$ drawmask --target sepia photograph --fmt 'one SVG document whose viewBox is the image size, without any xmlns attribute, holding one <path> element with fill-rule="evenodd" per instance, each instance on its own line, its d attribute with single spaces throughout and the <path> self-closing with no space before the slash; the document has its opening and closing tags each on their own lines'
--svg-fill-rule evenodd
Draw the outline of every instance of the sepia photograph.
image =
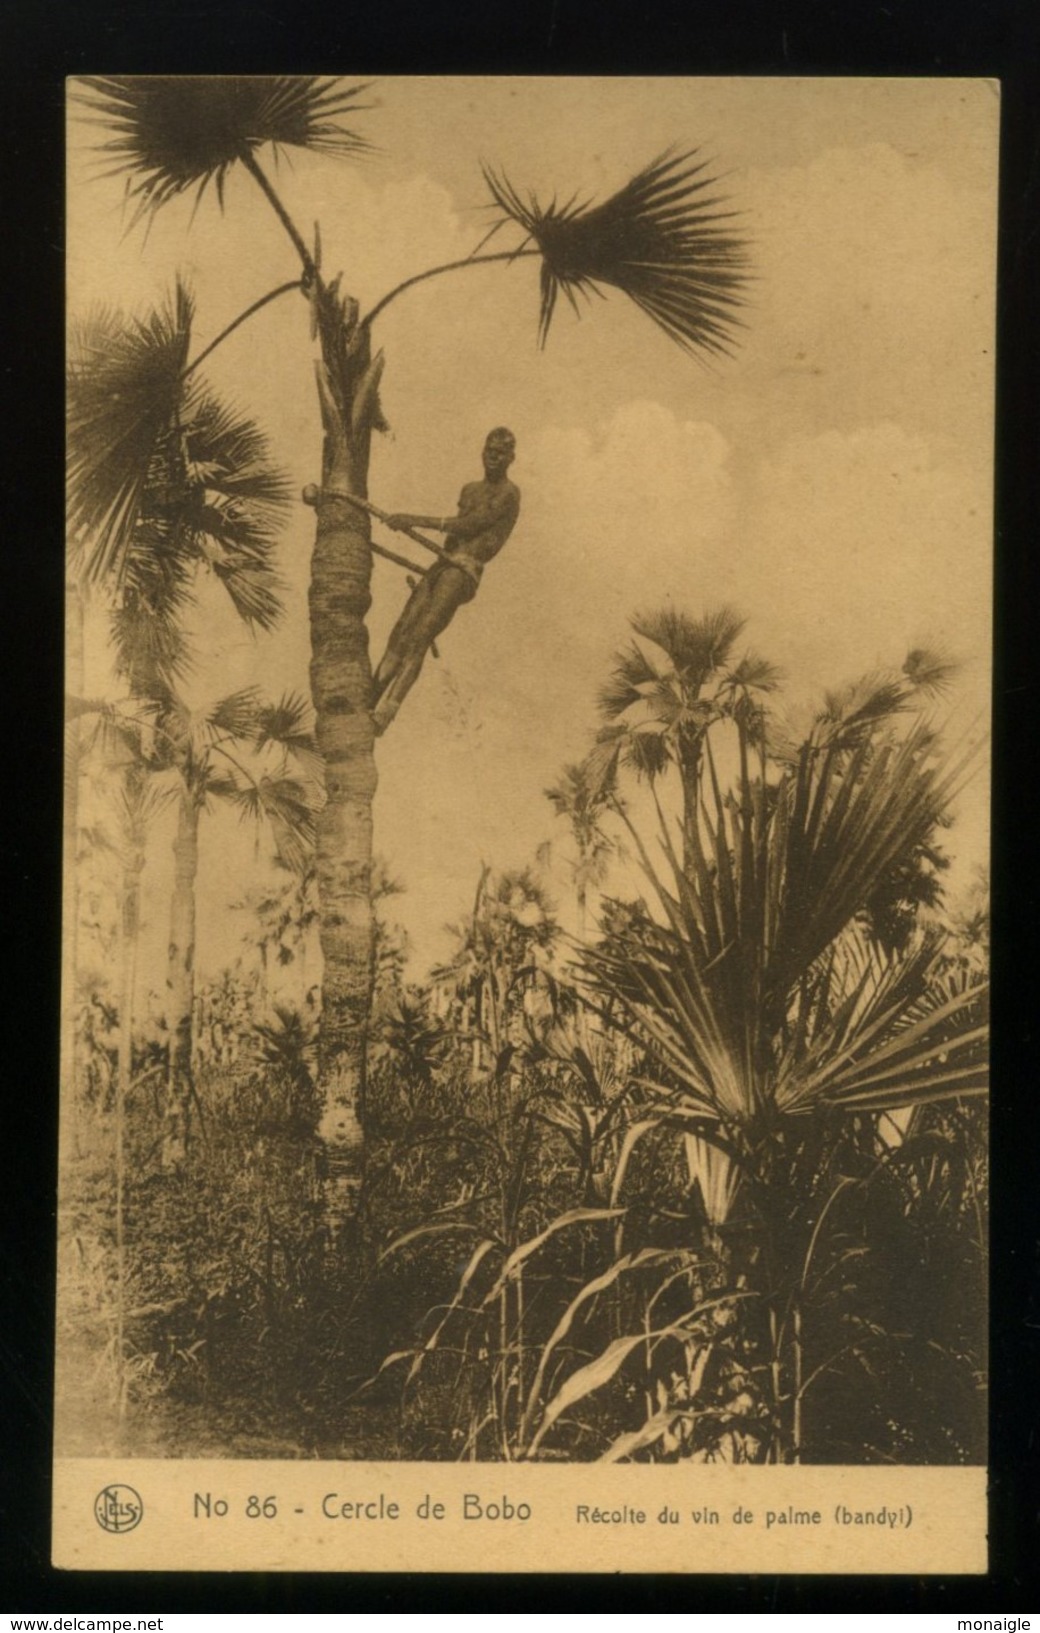
<svg viewBox="0 0 1040 1633">
<path fill-rule="evenodd" d="M 66 716 L 55 1458 L 118 1471 L 161 1461 L 300 1463 L 342 1465 L 509 1465 L 524 1497 L 529 1466 L 617 1470 L 603 1492 L 697 1489 L 705 1517 L 730 1471 L 929 1471 L 937 1492 L 958 1466 L 985 1483 L 987 1402 L 989 767 L 998 85 L 985 79 L 388 77 L 84 76 L 68 80 Z M 875 1548 L 923 1523 L 880 1495 L 861 1508 Z M 118 1534 L 137 1487 L 128 1475 L 81 1524 Z"/>
</svg>

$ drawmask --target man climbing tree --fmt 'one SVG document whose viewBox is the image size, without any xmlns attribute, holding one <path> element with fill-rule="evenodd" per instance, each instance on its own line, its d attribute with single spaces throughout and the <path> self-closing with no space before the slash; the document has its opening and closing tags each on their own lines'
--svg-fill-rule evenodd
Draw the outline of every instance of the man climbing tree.
<svg viewBox="0 0 1040 1633">
<path fill-rule="evenodd" d="M 578 197 L 545 202 L 486 167 L 484 173 L 495 218 L 489 230 L 510 232 L 510 247 L 484 249 L 416 272 L 385 292 L 367 311 L 323 265 L 320 226 L 308 242 L 272 180 L 273 161 L 287 148 L 340 159 L 364 154 L 370 143 L 352 127 L 368 87 L 327 76 L 83 76 L 73 94 L 98 132 L 94 150 L 105 175 L 124 175 L 135 220 L 193 195 L 224 207 L 229 176 L 248 174 L 293 249 L 297 273 L 257 297 L 193 358 L 187 318 L 123 403 L 131 428 L 116 439 L 79 436 L 72 454 L 70 485 L 84 492 L 105 570 L 126 557 L 150 463 L 179 419 L 183 384 L 207 355 L 273 304 L 294 293 L 307 296 L 322 430 L 321 481 L 314 486 L 315 530 L 308 601 L 316 746 L 322 762 L 325 799 L 315 823 L 323 971 L 318 1046 L 322 1152 L 329 1240 L 354 1213 L 363 1170 L 365 1059 L 373 986 L 372 841 L 377 772 L 374 743 L 419 671 L 426 649 L 463 601 L 472 597 L 483 564 L 502 547 L 515 520 L 518 495 L 504 479 L 513 448 L 474 490 L 498 498 L 504 512 L 478 519 L 465 507 L 446 525 L 452 568 L 435 565 L 395 631 L 373 695 L 367 631 L 374 546 L 367 514 L 372 439 L 387 428 L 379 396 L 385 354 L 374 340 L 387 309 L 415 286 L 449 274 L 479 279 L 490 263 L 509 269 L 540 261 L 538 337 L 545 344 L 561 294 L 573 306 L 607 290 L 619 290 L 688 354 L 715 357 L 731 352 L 747 279 L 747 247 L 703 160 L 690 148 L 663 152 L 600 202 Z M 85 418 L 112 406 L 102 378 Z M 156 323 L 147 316 L 128 331 L 152 335 Z"/>
<path fill-rule="evenodd" d="M 446 552 L 417 584 L 389 638 L 387 648 L 373 678 L 373 725 L 377 734 L 384 732 L 420 673 L 426 653 L 460 607 L 475 596 L 485 565 L 505 546 L 519 514 L 520 492 L 506 474 L 515 456 L 515 437 L 506 427 L 497 427 L 487 434 L 482 456 L 484 479 L 463 486 L 456 517 L 437 517 L 399 513 L 387 517 L 388 525 L 401 532 L 421 526 L 446 533 Z"/>
</svg>

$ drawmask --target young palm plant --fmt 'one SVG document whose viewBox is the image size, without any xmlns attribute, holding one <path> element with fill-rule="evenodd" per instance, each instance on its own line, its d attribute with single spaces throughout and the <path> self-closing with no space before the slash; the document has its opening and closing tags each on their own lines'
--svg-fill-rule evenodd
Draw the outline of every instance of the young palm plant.
<svg viewBox="0 0 1040 1633">
<path fill-rule="evenodd" d="M 570 299 L 612 286 L 625 294 L 686 351 L 711 355 L 726 350 L 734 334 L 745 275 L 745 249 L 715 194 L 706 168 L 689 154 L 661 156 L 601 205 L 526 202 L 508 181 L 486 173 L 499 225 L 513 223 L 524 235 L 515 247 L 424 270 L 388 292 L 366 315 L 322 270 L 319 237 L 308 247 L 260 161 L 260 151 L 296 147 L 336 157 L 356 157 L 367 145 L 347 121 L 363 109 L 363 87 L 316 76 L 153 78 L 111 76 L 84 78 L 80 96 L 105 134 L 97 146 L 108 171 L 127 175 L 128 197 L 139 216 L 193 192 L 198 203 L 210 182 L 221 205 L 225 180 L 235 165 L 247 171 L 278 218 L 299 263 L 299 277 L 255 301 L 250 313 L 295 286 L 308 296 L 321 355 L 317 378 L 324 437 L 310 599 L 313 698 L 318 745 L 324 762 L 326 800 L 318 820 L 317 851 L 324 975 L 319 1051 L 329 1172 L 328 1206 L 334 1232 L 352 1214 L 360 1170 L 364 1052 L 373 983 L 372 806 L 376 785 L 367 628 L 372 557 L 368 516 L 352 500 L 367 497 L 372 433 L 385 428 L 378 401 L 384 355 L 372 349 L 372 326 L 391 301 L 424 279 L 485 264 L 537 257 L 542 269 L 541 339 L 546 337 L 559 290 Z"/>
<path fill-rule="evenodd" d="M 756 1350 L 770 1386 L 754 1399 L 759 1418 L 750 1441 L 762 1455 L 797 1460 L 803 1447 L 805 1397 L 829 1362 L 805 1372 L 803 1317 L 811 1264 L 830 1209 L 851 1178 L 841 1170 L 835 1131 L 895 1110 L 980 1094 L 986 1086 L 985 981 L 949 980 L 939 936 L 920 927 L 900 950 L 883 948 L 870 936 L 866 909 L 879 881 L 933 838 L 966 768 L 943 761 L 927 719 L 899 719 L 919 698 L 918 675 L 874 678 L 822 712 L 803 741 L 779 756 L 769 754 L 760 714 L 735 709 L 703 735 L 695 823 L 684 826 L 685 861 L 679 857 L 662 817 L 663 872 L 632 827 L 656 903 L 581 955 L 593 990 L 609 997 L 658 1068 L 658 1118 L 686 1128 L 689 1166 L 714 1237 L 736 1231 L 732 1263 L 760 1295 Z M 731 786 L 722 786 L 712 742 L 723 728 L 737 733 L 737 767 Z"/>
</svg>

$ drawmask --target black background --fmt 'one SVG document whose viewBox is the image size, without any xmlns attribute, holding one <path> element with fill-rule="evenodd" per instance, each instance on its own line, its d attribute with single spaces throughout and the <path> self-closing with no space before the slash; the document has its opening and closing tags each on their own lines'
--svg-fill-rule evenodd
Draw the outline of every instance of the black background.
<svg viewBox="0 0 1040 1633">
<path fill-rule="evenodd" d="M 300 0 L 6 0 L 0 12 L 0 82 L 4 301 L 0 370 L 7 397 L 2 450 L 4 613 L 2 893 L 8 974 L 0 983 L 0 1068 L 3 1315 L 0 1327 L 0 1612 L 346 1611 L 861 1611 L 1040 1612 L 1037 1465 L 1040 1460 L 1040 1327 L 1036 1138 L 1040 1077 L 1034 1040 L 1038 800 L 1030 731 L 1038 681 L 1034 550 L 1038 539 L 1040 208 L 1040 7 L 1035 0 L 762 0 L 511 0 L 424 0 L 413 7 L 389 0 L 320 5 Z M 49 1533 L 59 995 L 62 602 L 63 138 L 65 75 L 83 72 L 237 72 L 400 73 L 880 74 L 997 76 L 1002 82 L 1003 120 L 999 289 L 994 911 L 995 1015 L 991 1573 L 985 1578 L 339 1576 L 55 1573 L 49 1567 Z"/>
</svg>

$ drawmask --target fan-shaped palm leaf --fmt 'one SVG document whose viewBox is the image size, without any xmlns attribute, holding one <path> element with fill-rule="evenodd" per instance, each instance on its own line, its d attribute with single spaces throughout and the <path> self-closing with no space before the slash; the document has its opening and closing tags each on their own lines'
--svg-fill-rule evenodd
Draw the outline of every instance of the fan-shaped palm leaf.
<svg viewBox="0 0 1040 1633">
<path fill-rule="evenodd" d="M 254 686 L 248 686 L 224 697 L 211 706 L 205 713 L 205 727 L 207 733 L 214 742 L 227 737 L 241 742 L 254 737 L 259 728 L 263 705 L 258 689 Z"/>
<path fill-rule="evenodd" d="M 298 693 L 287 692 L 276 702 L 265 703 L 258 716 L 255 746 L 259 749 L 271 746 L 287 750 L 309 779 L 320 784 L 323 772 L 323 761 L 316 748 L 313 733 L 308 724 L 312 718 L 311 704 Z M 384 880 L 384 886 L 391 886 L 393 882 Z"/>
<path fill-rule="evenodd" d="M 193 381 L 186 385 L 185 411 L 181 412 L 184 434 L 186 477 L 192 486 L 216 498 L 225 508 L 223 522 L 240 550 L 256 549 L 261 554 L 265 523 L 268 530 L 279 521 L 289 500 L 290 488 L 286 472 L 272 465 L 269 440 L 255 423 Z"/>
<path fill-rule="evenodd" d="M 768 800 L 743 761 L 736 797 L 723 795 L 714 776 L 698 811 L 699 837 L 684 868 L 664 833 L 670 878 L 666 887 L 642 849 L 643 863 L 655 885 L 666 923 L 635 917 L 615 935 L 582 953 L 595 985 L 622 1005 L 636 1033 L 681 1085 L 688 1106 L 734 1125 L 751 1123 L 766 1106 L 802 1113 L 829 1102 L 878 1110 L 924 1098 L 978 1091 L 985 1078 L 980 992 L 945 995 L 938 985 L 943 965 L 929 942 L 886 964 L 874 955 L 857 965 L 835 951 L 881 875 L 929 834 L 944 814 L 963 768 L 941 766 L 931 751 L 935 734 L 922 722 L 900 742 L 885 738 L 877 721 L 853 751 L 820 749 L 815 730 Z"/>
<path fill-rule="evenodd" d="M 280 860 L 293 871 L 301 872 L 311 856 L 314 842 L 314 809 L 304 785 L 293 777 L 264 775 L 254 780 L 236 779 L 229 796 L 238 808 L 243 820 L 266 821 L 270 824 Z"/>
<path fill-rule="evenodd" d="M 599 703 L 602 713 L 612 720 L 643 699 L 643 686 L 660 680 L 661 673 L 639 647 L 633 643 L 616 655 L 612 672 L 600 690 Z"/>
<path fill-rule="evenodd" d="M 313 737 L 306 724 L 311 715 L 311 704 L 298 693 L 287 692 L 276 702 L 264 704 L 259 713 L 257 724 L 257 747 L 273 744 L 294 749 L 299 747 L 306 752 L 314 750 Z"/>
<path fill-rule="evenodd" d="M 542 258 L 539 339 L 545 343 L 560 290 L 577 311 L 577 296 L 603 292 L 603 285 L 619 288 L 684 350 L 711 354 L 730 352 L 747 276 L 746 243 L 728 226 L 733 214 L 722 210 L 704 163 L 694 163 L 695 153 L 665 153 L 639 172 L 622 189 L 598 206 L 571 200 L 561 205 L 554 199 L 544 209 L 532 195 L 525 200 L 509 181 L 485 168 L 485 176 L 496 207 L 536 242 Z"/>
<path fill-rule="evenodd" d="M 925 648 L 915 648 L 909 652 L 902 666 L 902 673 L 913 688 L 931 696 L 940 696 L 945 694 L 959 667 L 956 661 L 941 649 Z"/>
<path fill-rule="evenodd" d="M 110 621 L 116 670 L 136 696 L 160 696 L 175 690 L 190 668 L 190 656 L 182 619 L 194 599 L 192 591 L 195 562 L 183 537 L 173 535 L 152 521 L 142 521 L 134 528 L 125 559 L 125 573 L 122 593 L 113 608 Z"/>
<path fill-rule="evenodd" d="M 68 492 L 71 529 L 95 541 L 84 563 L 87 580 L 96 581 L 116 570 L 121 577 L 141 512 L 145 485 L 151 483 L 153 501 L 161 505 L 166 489 L 175 485 L 177 454 L 173 441 L 183 391 L 181 380 L 188 356 L 193 306 L 187 288 L 178 280 L 171 301 L 142 318 L 127 318 L 109 309 L 98 310 L 72 329 L 68 377 Z"/>
<path fill-rule="evenodd" d="M 270 462 L 268 440 L 255 423 L 212 395 L 200 382 L 185 380 L 183 396 L 177 408 L 181 462 L 169 487 L 156 495 L 150 483 L 144 491 L 142 511 L 155 508 L 169 539 L 168 550 L 180 560 L 206 563 L 225 588 L 241 619 L 262 629 L 270 630 L 280 617 L 282 582 L 273 565 L 278 525 L 290 500 L 286 474 Z"/>
<path fill-rule="evenodd" d="M 129 173 L 128 194 L 137 201 L 137 217 L 197 188 L 197 200 L 213 180 L 220 203 L 229 168 L 263 145 L 304 148 L 336 156 L 357 156 L 369 147 L 367 140 L 343 124 L 344 118 L 367 107 L 357 99 L 367 86 L 348 86 L 340 76 L 158 76 L 83 76 L 78 100 L 88 108 L 87 118 L 103 126 L 110 134 L 96 145 L 107 174 Z"/>
<path fill-rule="evenodd" d="M 151 665 L 161 684 L 170 685 L 183 673 L 186 655 L 178 627 L 198 562 L 206 563 L 223 584 L 242 619 L 268 630 L 279 618 L 281 584 L 273 565 L 277 526 L 289 498 L 288 480 L 270 461 L 267 439 L 254 422 L 220 400 L 185 368 L 193 303 L 180 281 L 169 304 L 144 318 L 123 318 L 109 311 L 96 313 L 74 330 L 70 359 L 68 490 L 73 533 L 92 542 L 85 554 L 84 575 L 90 580 L 108 579 L 123 592 L 115 631 L 124 673 L 136 673 L 144 690 Z"/>
<path fill-rule="evenodd" d="M 257 564 L 244 564 L 238 561 L 212 562 L 213 572 L 220 581 L 240 618 L 264 631 L 270 631 L 280 620 L 284 609 L 279 592 L 282 586 L 280 577 L 268 569 Z"/>
<path fill-rule="evenodd" d="M 670 665 L 694 686 L 700 685 L 709 674 L 726 663 L 734 643 L 744 627 L 746 620 L 732 608 L 723 605 L 696 619 L 674 608 L 666 607 L 658 611 L 638 614 L 629 621 L 635 633 L 657 645 L 668 657 Z"/>
<path fill-rule="evenodd" d="M 774 663 L 749 650 L 728 672 L 723 683 L 724 689 L 734 691 L 747 691 L 774 692 L 783 680 L 783 673 Z"/>
</svg>

